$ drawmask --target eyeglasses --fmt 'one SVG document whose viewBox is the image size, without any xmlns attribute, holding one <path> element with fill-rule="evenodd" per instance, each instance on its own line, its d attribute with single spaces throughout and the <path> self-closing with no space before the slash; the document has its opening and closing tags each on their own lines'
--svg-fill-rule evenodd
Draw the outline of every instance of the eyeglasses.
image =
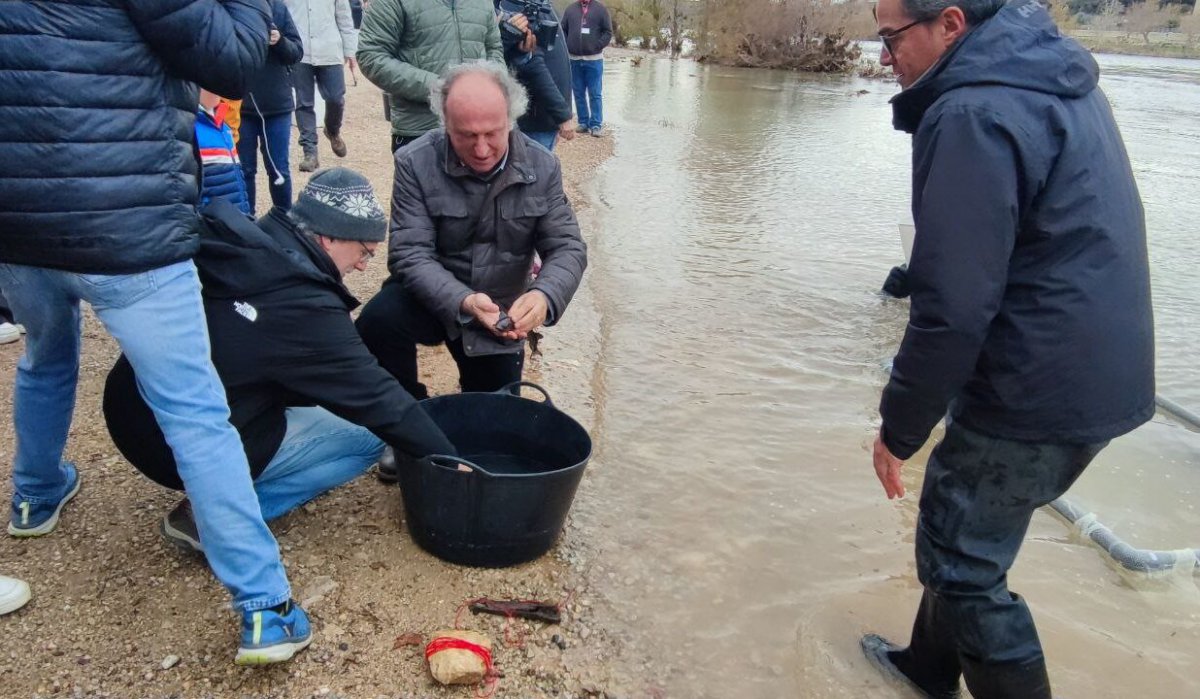
<svg viewBox="0 0 1200 699">
<path fill-rule="evenodd" d="M 885 51 L 894 56 L 894 48 L 892 42 L 902 34 L 913 27 L 923 23 L 928 22 L 937 18 L 933 17 L 914 21 L 886 34 L 880 34 L 878 35 Z M 877 19 L 875 7 L 873 5 L 872 10 L 873 18 Z"/>
<path fill-rule="evenodd" d="M 362 249 L 362 255 L 360 256 L 359 263 L 366 263 L 375 256 L 375 253 L 368 248 L 362 241 L 357 241 Z"/>
</svg>

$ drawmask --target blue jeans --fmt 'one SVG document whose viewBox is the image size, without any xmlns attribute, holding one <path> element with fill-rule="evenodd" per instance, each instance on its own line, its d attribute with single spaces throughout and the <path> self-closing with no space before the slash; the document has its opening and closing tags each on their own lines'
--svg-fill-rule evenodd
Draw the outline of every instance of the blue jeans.
<svg viewBox="0 0 1200 699">
<path fill-rule="evenodd" d="M 319 407 L 288 408 L 286 433 L 275 455 L 254 483 L 264 519 L 269 521 L 281 516 L 316 497 L 357 477 L 378 461 L 385 444 L 367 429 L 353 424 Z"/>
<path fill-rule="evenodd" d="M 578 124 L 590 128 L 599 128 L 603 123 L 602 107 L 602 96 L 603 60 L 585 60 L 571 59 L 572 81 Z"/>
<path fill-rule="evenodd" d="M 74 408 L 81 343 L 81 300 L 89 303 L 136 370 L 141 391 L 171 447 L 194 512 L 198 529 L 213 573 L 231 591 L 235 608 L 248 611 L 271 607 L 289 600 L 290 591 L 276 543 L 262 517 L 239 436 L 230 423 L 224 390 L 210 360 L 210 348 L 196 267 L 190 259 L 141 273 L 125 275 L 94 275 L 0 263 L 0 283 L 18 319 L 27 327 L 25 353 L 17 365 L 13 415 L 17 442 L 13 473 L 14 490 L 23 499 L 35 503 L 56 502 L 66 493 L 67 485 L 61 463 Z"/>
<path fill-rule="evenodd" d="M 273 205 L 284 210 L 290 209 L 292 202 L 292 184 L 289 161 L 289 140 L 292 123 L 291 112 L 266 116 L 261 120 L 257 114 L 244 112 L 237 148 L 252 214 L 255 208 L 256 195 L 257 151 L 261 151 L 269 184 L 269 189 Z M 275 184 L 276 178 L 282 175 L 282 184 Z"/>
<path fill-rule="evenodd" d="M 541 131 L 531 132 L 525 131 L 524 134 L 543 146 L 549 150 L 553 151 L 556 142 L 558 131 Z"/>
</svg>

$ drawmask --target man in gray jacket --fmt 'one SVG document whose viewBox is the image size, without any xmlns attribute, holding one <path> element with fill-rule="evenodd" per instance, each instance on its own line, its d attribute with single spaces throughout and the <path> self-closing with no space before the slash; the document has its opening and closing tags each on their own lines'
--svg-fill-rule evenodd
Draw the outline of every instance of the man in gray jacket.
<svg viewBox="0 0 1200 699">
<path fill-rule="evenodd" d="M 417 378 L 416 344 L 435 345 L 444 342 L 458 365 L 462 391 L 493 391 L 521 378 L 525 339 L 535 328 L 558 321 L 581 281 L 586 264 L 586 251 L 573 210 L 565 197 L 557 158 L 511 127 L 528 103 L 523 89 L 501 64 L 487 62 L 455 66 L 431 89 L 430 102 L 444 127 L 429 132 L 397 153 L 392 204 L 389 267 L 392 275 L 363 311 L 356 325 L 368 348 L 416 399 L 426 398 L 427 389 Z M 535 251 L 544 261 L 537 278 L 531 282 L 531 267 Z"/>
</svg>

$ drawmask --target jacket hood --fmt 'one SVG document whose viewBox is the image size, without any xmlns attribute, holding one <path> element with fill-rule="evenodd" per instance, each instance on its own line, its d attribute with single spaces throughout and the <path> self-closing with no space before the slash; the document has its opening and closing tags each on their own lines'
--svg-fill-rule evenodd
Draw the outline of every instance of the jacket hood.
<svg viewBox="0 0 1200 699">
<path fill-rule="evenodd" d="M 1089 52 L 1072 39 L 1062 36 L 1043 6 L 1032 0 L 1018 0 L 1005 6 L 995 15 L 969 31 L 913 84 L 892 98 L 894 128 L 911 133 L 915 132 L 926 110 L 942 95 L 957 88 L 976 85 L 999 85 L 1040 92 L 1067 98 L 1082 97 L 1096 88 L 1099 76 L 1098 66 Z"/>
<path fill-rule="evenodd" d="M 240 298 L 293 286 L 319 284 L 331 288 L 346 302 L 348 309 L 356 308 L 360 303 L 345 287 L 331 259 L 305 236 L 299 234 L 284 211 L 275 207 L 255 223 L 226 200 L 217 200 L 200 212 L 202 220 L 200 250 L 196 258 L 205 296 L 213 298 Z"/>
</svg>

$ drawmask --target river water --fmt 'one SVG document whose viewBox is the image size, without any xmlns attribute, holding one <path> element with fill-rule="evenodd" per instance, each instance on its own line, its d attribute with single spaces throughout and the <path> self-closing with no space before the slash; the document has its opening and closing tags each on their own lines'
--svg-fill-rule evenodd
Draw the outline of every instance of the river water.
<svg viewBox="0 0 1200 699">
<path fill-rule="evenodd" d="M 905 468 L 909 497 L 889 503 L 874 476 L 870 456 L 884 365 L 895 351 L 906 321 L 908 303 L 883 299 L 876 293 L 889 268 L 903 260 L 896 224 L 909 220 L 909 138 L 889 126 L 894 83 L 703 66 L 687 61 L 609 62 L 604 79 L 606 119 L 617 136 L 616 153 L 595 177 L 586 224 L 591 242 L 589 278 L 576 307 L 555 333 L 568 347 L 558 377 L 587 384 L 592 399 L 565 404 L 592 428 L 597 450 L 576 504 L 570 537 L 589 549 L 596 595 L 623 646 L 615 670 L 666 690 L 669 696 L 738 698 L 895 696 L 863 662 L 856 641 L 868 629 L 904 641 L 920 594 L 911 554 L 917 499 L 927 447 Z M 1191 571 L 1151 581 L 1124 576 L 1051 513 L 1038 512 L 1010 583 L 1028 598 L 1039 624 L 1058 694 L 1079 697 L 1200 697 L 1200 590 Z M 1159 394 L 1200 409 L 1200 382 L 1193 349 L 1200 341 L 1194 306 L 1200 282 L 1200 61 L 1101 56 L 1102 80 L 1122 129 L 1146 206 L 1153 272 Z M 1135 545 L 1162 549 L 1200 546 L 1200 436 L 1161 416 L 1105 450 L 1069 495 Z"/>
</svg>

